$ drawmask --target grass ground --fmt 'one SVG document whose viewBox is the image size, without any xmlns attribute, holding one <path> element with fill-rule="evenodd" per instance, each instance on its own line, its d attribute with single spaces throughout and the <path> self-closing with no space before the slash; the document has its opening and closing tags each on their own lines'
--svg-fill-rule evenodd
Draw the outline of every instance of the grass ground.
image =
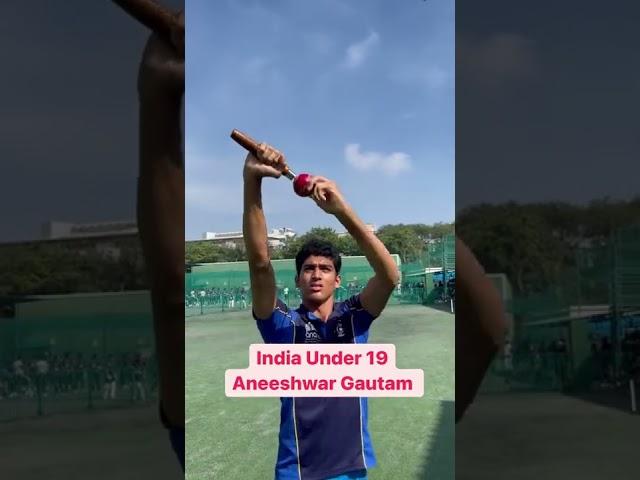
<svg viewBox="0 0 640 480">
<path fill-rule="evenodd" d="M 456 480 L 518 480 L 562 479 L 597 480 L 607 478 L 621 480 L 640 479 L 637 450 L 640 427 L 640 414 L 631 414 L 628 402 L 619 403 L 617 398 L 607 398 L 614 394 L 605 393 L 576 397 L 554 392 L 535 393 L 507 393 L 479 395 L 456 429 Z"/>
<path fill-rule="evenodd" d="M 154 478 L 160 480 L 176 480 L 184 477 L 170 444 L 166 430 L 159 424 L 157 403 L 152 405 L 78 412 L 71 414 L 54 414 L 43 417 L 26 418 L 0 423 L 0 478 L 7 479 L 42 480 L 83 480 L 87 479 L 98 480 Z"/>
<path fill-rule="evenodd" d="M 225 479 L 262 480 L 272 478 L 277 450 L 280 401 L 276 398 L 227 398 L 224 394 L 224 371 L 229 368 L 243 368 L 248 366 L 248 348 L 250 343 L 262 343 L 249 311 L 191 317 L 186 323 L 186 353 L 187 479 Z M 370 479 L 452 479 L 454 475 L 454 320 L 451 314 L 421 306 L 389 306 L 372 325 L 369 342 L 374 343 L 392 343 L 397 346 L 397 368 L 423 368 L 425 373 L 425 395 L 421 398 L 373 398 L 369 400 L 369 426 L 379 465 L 370 471 Z"/>
</svg>

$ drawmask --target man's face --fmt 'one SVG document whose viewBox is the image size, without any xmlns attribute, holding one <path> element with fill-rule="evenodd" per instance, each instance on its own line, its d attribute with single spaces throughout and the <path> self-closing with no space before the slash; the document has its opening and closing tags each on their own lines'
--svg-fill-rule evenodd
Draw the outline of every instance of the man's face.
<svg viewBox="0 0 640 480">
<path fill-rule="evenodd" d="M 296 285 L 300 289 L 303 300 L 310 301 L 314 303 L 322 303 L 329 299 L 334 293 L 335 289 L 340 286 L 340 277 L 337 273 L 331 258 L 320 256 L 309 256 L 304 262 L 301 268 L 300 273 L 296 279 Z"/>
</svg>

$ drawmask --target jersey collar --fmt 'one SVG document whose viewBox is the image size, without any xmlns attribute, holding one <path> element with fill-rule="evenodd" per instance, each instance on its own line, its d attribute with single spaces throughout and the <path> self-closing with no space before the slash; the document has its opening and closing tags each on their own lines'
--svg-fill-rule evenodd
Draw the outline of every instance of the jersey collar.
<svg viewBox="0 0 640 480">
<path fill-rule="evenodd" d="M 323 321 L 319 317 L 315 316 L 302 302 L 297 310 L 304 319 L 308 321 Z M 336 317 L 336 312 L 338 311 L 337 307 L 339 302 L 334 300 L 333 309 L 327 320 L 326 324 L 331 320 Z"/>
</svg>

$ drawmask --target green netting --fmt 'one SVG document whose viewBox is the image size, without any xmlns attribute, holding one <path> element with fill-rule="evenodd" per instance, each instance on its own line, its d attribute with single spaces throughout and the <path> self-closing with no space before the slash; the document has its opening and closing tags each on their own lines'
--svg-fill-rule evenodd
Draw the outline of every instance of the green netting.
<svg viewBox="0 0 640 480">
<path fill-rule="evenodd" d="M 98 294 L 35 296 L 13 304 L 14 316 L 0 319 L 0 421 L 53 413 L 70 413 L 88 409 L 120 407 L 128 405 L 155 402 L 158 381 L 154 349 L 154 332 L 148 291 L 117 294 Z M 110 372 L 115 378 L 109 383 Z"/>
<path fill-rule="evenodd" d="M 191 272 L 185 276 L 186 292 L 194 290 L 205 288 L 225 288 L 229 289 L 248 288 L 250 283 L 248 266 L 248 262 L 224 262 L 220 263 L 204 264 L 192 267 Z M 358 284 L 365 283 L 373 275 L 373 271 L 369 265 L 365 257 L 359 256 L 355 257 L 342 257 L 341 282 Z M 296 272 L 294 259 L 271 260 L 275 272 L 278 287 L 294 289 Z M 395 258 L 398 265 L 400 265 L 399 258 L 396 254 Z"/>
<path fill-rule="evenodd" d="M 448 235 L 440 239 L 437 239 L 427 243 L 427 247 L 421 256 L 420 262 L 424 267 L 441 268 L 444 266 L 445 271 L 455 271 L 455 235 Z"/>
<path fill-rule="evenodd" d="M 585 391 L 618 389 L 625 386 L 634 369 L 638 368 L 638 360 L 640 341 L 637 334 L 640 317 L 632 315 L 625 315 L 618 319 L 624 327 L 619 352 L 612 348 L 605 350 L 594 332 L 599 331 L 606 335 L 613 326 L 612 317 L 568 320 L 524 326 L 513 341 L 513 357 L 509 363 L 503 351 L 495 360 L 483 385 L 483 391 L 494 391 L 524 390 L 533 391 L 559 390 L 583 392 Z M 564 347 L 559 341 L 564 339 Z"/>
<path fill-rule="evenodd" d="M 57 353 L 72 352 L 103 355 L 143 351 L 149 353 L 153 347 L 153 325 L 148 291 L 112 294 L 92 294 L 33 296 L 15 304 L 15 313 L 13 318 L 0 318 L 0 360 L 6 362 L 15 358 L 19 355 L 26 356 L 42 352 Z"/>
<path fill-rule="evenodd" d="M 507 304 L 508 310 L 515 320 L 513 338 L 513 360 L 511 369 L 505 367 L 505 355 L 499 356 L 483 386 L 485 390 L 529 389 L 533 390 L 560 389 L 589 390 L 595 388 L 609 388 L 624 382 L 631 373 L 634 363 L 640 360 L 640 267 L 640 226 L 632 226 L 621 230 L 597 243 L 587 244 L 575 250 L 575 262 L 567 266 L 545 290 L 534 294 L 519 293 Z M 566 351 L 557 351 L 560 339 L 566 343 Z M 611 342 L 609 347 L 603 347 L 602 341 Z"/>
<path fill-rule="evenodd" d="M 600 244 L 577 249 L 575 255 L 575 265 L 568 266 L 558 277 L 549 288 L 539 293 L 526 295 L 520 294 L 513 302 L 512 311 L 523 323 L 548 319 L 569 317 L 572 309 L 579 308 L 583 306 L 606 305 L 612 310 L 626 312 L 640 309 L 640 227 L 634 227 L 621 230 Z"/>
<path fill-rule="evenodd" d="M 194 265 L 185 276 L 186 316 L 203 314 L 208 312 L 250 308 L 251 296 L 248 262 L 222 262 L 218 263 Z M 453 236 L 449 236 L 429 243 L 415 262 L 403 263 L 398 254 L 393 255 L 401 274 L 401 281 L 389 303 L 404 303 L 421 304 L 448 303 L 450 291 L 445 283 L 434 281 L 434 274 L 442 275 L 443 269 L 447 274 L 446 279 L 453 277 L 455 270 L 455 240 Z M 365 256 L 343 256 L 342 261 L 341 277 L 342 283 L 336 294 L 337 300 L 343 300 L 360 291 L 374 274 Z M 295 259 L 290 259 L 272 260 L 278 291 L 278 296 L 290 306 L 298 306 L 301 300 L 295 285 Z"/>
<path fill-rule="evenodd" d="M 17 356 L 34 357 L 46 352 L 52 354 L 69 352 L 80 353 L 86 356 L 96 354 L 103 356 L 108 354 L 119 355 L 125 353 L 147 351 L 151 353 L 153 349 L 153 339 L 152 320 L 150 313 L 146 316 L 118 315 L 96 315 L 92 316 L 23 318 L 4 319 L 0 328 L 2 336 L 2 359 L 4 364 Z"/>
<path fill-rule="evenodd" d="M 251 295 L 248 262 L 223 262 L 225 263 L 204 264 L 192 267 L 191 272 L 185 275 L 185 291 L 187 314 L 216 310 L 223 311 L 231 309 L 237 309 L 248 308 L 251 303 Z M 343 300 L 361 290 L 374 273 L 365 257 L 343 257 L 341 273 L 342 283 L 336 294 L 337 300 Z M 291 305 L 298 305 L 301 300 L 295 285 L 296 272 L 294 259 L 272 260 L 273 267 L 275 272 L 279 298 Z M 400 258 L 395 254 L 396 261 L 400 268 Z"/>
<path fill-rule="evenodd" d="M 623 309 L 640 308 L 640 226 L 634 226 L 619 231 L 615 237 L 614 250 L 614 267 L 615 271 L 614 284 L 614 294 L 617 307 Z"/>
</svg>

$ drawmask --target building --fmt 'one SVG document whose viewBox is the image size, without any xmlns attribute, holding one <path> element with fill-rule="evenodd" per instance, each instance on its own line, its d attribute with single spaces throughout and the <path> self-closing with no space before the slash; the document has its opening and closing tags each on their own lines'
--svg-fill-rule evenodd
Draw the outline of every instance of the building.
<svg viewBox="0 0 640 480">
<path fill-rule="evenodd" d="M 236 231 L 234 232 L 223 232 L 219 233 L 215 232 L 205 232 L 203 235 L 203 239 L 222 246 L 234 248 L 244 248 L 244 243 L 242 231 Z M 287 239 L 292 238 L 296 236 L 296 232 L 289 228 L 284 227 L 272 229 L 267 235 L 269 247 L 278 248 L 284 246 Z"/>
<path fill-rule="evenodd" d="M 365 224 L 365 225 L 368 230 L 369 231 L 375 234 L 376 232 L 377 234 L 377 229 L 376 225 L 372 224 Z M 349 233 L 345 231 L 343 232 L 339 232 L 337 233 L 338 237 L 344 237 L 349 235 Z"/>
<path fill-rule="evenodd" d="M 36 240 L 0 243 L 0 270 L 4 274 L 0 280 L 0 295 L 52 294 L 105 291 L 140 290 L 148 288 L 148 282 L 141 245 L 135 222 L 107 222 L 91 224 L 77 224 L 58 222 L 49 222 L 42 228 L 43 238 Z M 34 268 L 38 263 L 42 263 L 39 268 Z"/>
<path fill-rule="evenodd" d="M 116 221 L 85 223 L 73 223 L 53 221 L 49 221 L 42 226 L 42 241 L 56 241 L 77 249 L 79 255 L 85 255 L 90 252 L 96 252 L 105 257 L 117 260 L 121 258 L 124 250 L 134 249 L 136 257 L 142 257 L 139 244 L 137 223 L 133 221 Z"/>
<path fill-rule="evenodd" d="M 205 232 L 203 235 L 203 239 L 215 244 L 227 247 L 244 247 L 243 235 L 241 231 L 237 231 L 235 232 L 224 232 L 220 233 L 212 232 Z"/>
<path fill-rule="evenodd" d="M 43 225 L 42 232 L 42 239 L 45 240 L 98 237 L 129 235 L 137 235 L 138 230 L 136 221 L 115 221 L 87 223 L 72 223 L 53 221 L 49 221 Z"/>
</svg>

